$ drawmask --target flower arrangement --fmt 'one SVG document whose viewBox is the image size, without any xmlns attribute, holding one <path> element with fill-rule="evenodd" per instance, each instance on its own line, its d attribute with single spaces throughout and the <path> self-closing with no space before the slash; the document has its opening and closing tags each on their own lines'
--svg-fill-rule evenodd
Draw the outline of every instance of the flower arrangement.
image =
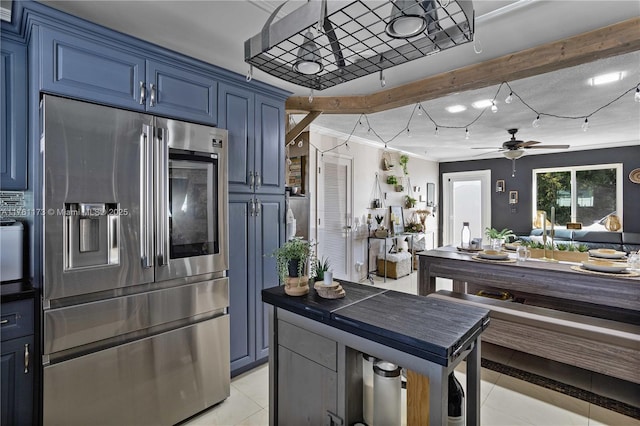
<svg viewBox="0 0 640 426">
<path fill-rule="evenodd" d="M 424 227 L 422 223 L 416 221 L 412 221 L 405 224 L 405 232 L 409 232 L 413 233 L 422 232 L 424 231 Z"/>
</svg>

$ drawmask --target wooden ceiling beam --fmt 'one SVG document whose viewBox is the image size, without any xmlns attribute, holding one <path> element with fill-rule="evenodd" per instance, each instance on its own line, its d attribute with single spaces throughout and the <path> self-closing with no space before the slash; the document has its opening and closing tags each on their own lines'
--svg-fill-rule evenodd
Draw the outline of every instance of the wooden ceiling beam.
<svg viewBox="0 0 640 426">
<path fill-rule="evenodd" d="M 289 144 L 292 141 L 304 131 L 306 127 L 310 125 L 316 118 L 323 113 L 320 111 L 311 111 L 294 127 L 286 133 L 285 138 L 285 144 Z"/>
<path fill-rule="evenodd" d="M 286 109 L 290 112 L 321 111 L 326 114 L 346 114 L 373 113 L 442 97 L 456 92 L 472 90 L 497 85 L 504 81 L 512 81 L 554 71 L 561 69 L 640 50 L 640 18 L 636 17 L 613 25 L 490 60 L 426 78 L 407 84 L 368 95 L 327 97 L 315 96 L 311 102 L 305 97 L 290 97 L 286 102 Z"/>
</svg>

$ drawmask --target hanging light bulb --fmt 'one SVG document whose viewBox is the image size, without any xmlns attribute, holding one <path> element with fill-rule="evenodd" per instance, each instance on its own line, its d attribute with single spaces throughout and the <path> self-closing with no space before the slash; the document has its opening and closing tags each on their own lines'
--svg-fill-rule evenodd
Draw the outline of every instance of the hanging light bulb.
<svg viewBox="0 0 640 426">
<path fill-rule="evenodd" d="M 508 104 L 512 103 L 513 99 L 513 94 L 511 91 L 510 93 L 506 99 L 505 98 L 505 103 Z"/>
<path fill-rule="evenodd" d="M 386 85 L 386 80 L 384 75 L 383 70 L 380 70 L 380 81 L 381 87 L 385 87 Z"/>
<path fill-rule="evenodd" d="M 581 127 L 584 132 L 586 132 L 588 130 L 589 126 L 588 118 L 585 118 L 585 120 Z"/>
<path fill-rule="evenodd" d="M 407 137 L 410 138 L 411 138 L 411 135 L 409 127 L 407 127 L 406 134 L 407 132 Z"/>
<path fill-rule="evenodd" d="M 359 125 L 364 128 L 364 125 L 361 119 L 359 119 Z"/>
<path fill-rule="evenodd" d="M 468 127 L 465 132 L 465 138 L 467 141 L 470 137 L 470 133 L 468 129 Z"/>
<path fill-rule="evenodd" d="M 372 130 L 370 126 L 367 131 L 368 134 L 370 134 Z"/>
<path fill-rule="evenodd" d="M 308 99 L 309 103 L 312 103 L 314 98 L 314 94 L 313 89 L 310 89 L 310 93 Z"/>
<path fill-rule="evenodd" d="M 495 100 L 492 100 L 492 103 L 491 110 L 493 113 L 497 113 L 498 109 L 497 104 L 496 106 Z"/>
<path fill-rule="evenodd" d="M 347 151 L 350 151 L 350 147 L 348 143 L 349 142 L 345 142 L 345 147 Z"/>
<path fill-rule="evenodd" d="M 537 128 L 540 126 L 540 117 L 538 114 L 536 118 L 532 123 L 532 127 Z"/>
<path fill-rule="evenodd" d="M 437 136 L 439 136 L 439 129 L 436 125 L 434 135 Z"/>
<path fill-rule="evenodd" d="M 635 102 L 640 102 L 640 86 L 638 86 L 635 93 L 634 98 Z"/>
<path fill-rule="evenodd" d="M 424 115 L 423 114 L 422 108 L 420 104 L 418 104 L 418 115 L 420 116 Z"/>
<path fill-rule="evenodd" d="M 307 31 L 303 36 L 305 40 L 298 50 L 297 61 L 293 66 L 293 70 L 299 73 L 307 75 L 312 75 L 320 73 L 323 69 L 319 52 L 319 49 L 315 42 L 313 41 L 314 37 L 311 31 Z"/>
</svg>

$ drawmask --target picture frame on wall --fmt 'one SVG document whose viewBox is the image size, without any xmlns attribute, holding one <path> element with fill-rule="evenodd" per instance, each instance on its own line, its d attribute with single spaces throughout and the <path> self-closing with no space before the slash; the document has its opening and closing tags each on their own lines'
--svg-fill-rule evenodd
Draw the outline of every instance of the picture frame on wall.
<svg viewBox="0 0 640 426">
<path fill-rule="evenodd" d="M 390 228 L 394 235 L 398 235 L 404 233 L 404 228 L 403 211 L 402 206 L 390 206 L 390 216 L 389 214 Z"/>
<path fill-rule="evenodd" d="M 518 202 L 518 191 L 509 191 L 509 204 L 517 204 Z"/>
</svg>

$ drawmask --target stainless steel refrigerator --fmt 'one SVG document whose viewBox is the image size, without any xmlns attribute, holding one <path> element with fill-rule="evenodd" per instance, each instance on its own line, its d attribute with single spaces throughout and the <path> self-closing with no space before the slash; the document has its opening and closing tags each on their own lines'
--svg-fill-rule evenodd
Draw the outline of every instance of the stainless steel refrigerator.
<svg viewBox="0 0 640 426">
<path fill-rule="evenodd" d="M 41 150 L 43 169 L 43 287 L 42 291 L 43 417 L 44 425 L 172 425 L 227 398 L 230 390 L 228 291 L 227 168 L 227 134 L 225 130 L 46 95 L 41 104 Z"/>
</svg>

